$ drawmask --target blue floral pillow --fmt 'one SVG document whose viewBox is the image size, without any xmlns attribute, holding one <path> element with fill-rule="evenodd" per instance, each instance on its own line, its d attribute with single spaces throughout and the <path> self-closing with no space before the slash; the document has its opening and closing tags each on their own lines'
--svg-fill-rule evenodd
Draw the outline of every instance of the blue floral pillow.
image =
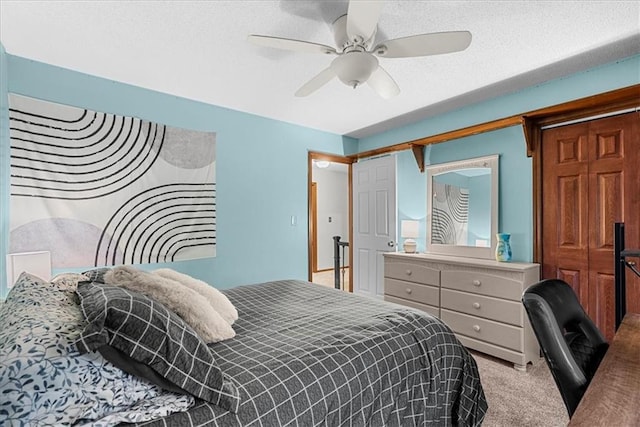
<svg viewBox="0 0 640 427">
<path fill-rule="evenodd" d="M 112 425 L 121 422 L 145 421 L 177 411 L 183 411 L 193 404 L 194 397 L 165 392 L 155 385 L 131 375 L 117 368 L 96 352 L 80 355 L 75 344 L 86 324 L 73 288 L 46 282 L 23 272 L 0 309 L 0 389 L 2 393 L 0 401 L 0 425 L 55 425 L 98 421 L 97 425 Z"/>
</svg>

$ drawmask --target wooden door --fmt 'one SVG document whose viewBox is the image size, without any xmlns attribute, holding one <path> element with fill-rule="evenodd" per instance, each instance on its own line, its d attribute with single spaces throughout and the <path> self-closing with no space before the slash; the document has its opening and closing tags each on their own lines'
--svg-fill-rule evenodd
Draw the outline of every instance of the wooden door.
<svg viewBox="0 0 640 427">
<path fill-rule="evenodd" d="M 561 278 L 571 285 L 588 313 L 609 340 L 613 337 L 615 325 L 614 261 L 614 222 L 625 222 L 627 248 L 640 248 L 640 121 L 638 112 L 545 130 L 542 135 L 542 226 L 543 240 L 542 278 Z M 640 280 L 627 273 L 627 311 L 640 311 Z"/>
</svg>

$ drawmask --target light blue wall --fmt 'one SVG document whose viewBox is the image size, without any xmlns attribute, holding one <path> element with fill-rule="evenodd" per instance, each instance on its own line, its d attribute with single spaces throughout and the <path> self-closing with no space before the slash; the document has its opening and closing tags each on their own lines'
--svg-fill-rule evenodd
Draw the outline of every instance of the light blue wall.
<svg viewBox="0 0 640 427">
<path fill-rule="evenodd" d="M 399 128 L 360 139 L 357 147 L 361 152 L 399 143 L 410 141 L 506 117 L 621 88 L 640 83 L 640 54 L 631 57 L 538 85 L 510 94 L 479 103 L 466 106 L 460 109 L 436 116 Z"/>
<path fill-rule="evenodd" d="M 9 200 L 9 145 L 6 98 L 8 91 L 51 101 L 107 112 L 135 116 L 173 126 L 217 132 L 218 254 L 217 258 L 176 263 L 172 267 L 224 288 L 242 284 L 285 278 L 305 279 L 307 275 L 307 150 L 341 154 L 350 154 L 408 141 L 603 92 L 640 83 L 640 55 L 532 87 L 522 91 L 454 111 L 356 141 L 352 139 L 197 102 L 71 71 L 7 54 L 0 46 L 0 116 L 3 120 L 0 129 L 0 215 L 2 236 L 0 240 L 0 298 L 6 294 L 4 283 L 4 257 L 7 251 Z M 532 164 L 526 153 L 523 130 L 518 126 L 426 147 L 426 163 L 438 163 L 500 153 L 500 231 L 512 233 L 514 261 L 531 261 L 533 248 L 532 211 Z M 418 251 L 425 250 L 426 177 L 418 169 L 411 150 L 398 153 L 398 219 L 417 219 L 421 221 Z M 296 217 L 297 225 L 291 226 L 291 215 Z"/>
<path fill-rule="evenodd" d="M 427 164 L 437 164 L 499 153 L 499 231 L 512 233 L 511 241 L 514 261 L 531 261 L 533 256 L 532 172 L 531 159 L 526 156 L 526 148 L 522 128 L 517 126 L 430 146 L 425 152 L 425 160 Z M 425 218 L 426 208 L 426 175 L 419 172 L 411 151 L 403 151 L 398 154 L 398 175 L 397 184 L 398 188 L 397 201 L 400 214 L 420 220 L 420 237 L 418 241 L 418 251 L 424 251 L 426 230 Z"/>
<path fill-rule="evenodd" d="M 8 91 L 50 101 L 111 113 L 134 116 L 172 126 L 217 132 L 217 258 L 175 263 L 172 267 L 223 288 L 249 283 L 286 278 L 307 279 L 307 154 L 309 150 L 340 154 L 356 151 L 356 140 L 160 93 L 64 69 L 3 53 L 2 58 L 8 69 Z M 8 180 L 3 179 L 0 186 L 2 193 L 3 237 L 2 258 L 6 255 L 7 227 L 5 217 L 9 213 Z M 6 133 L 1 140 L 2 159 L 9 155 L 9 141 Z M 291 216 L 296 217 L 296 226 L 291 225 Z M 2 97 L 5 103 L 7 89 L 3 89 Z M 4 286 L 0 291 L 0 297 L 6 293 Z"/>
<path fill-rule="evenodd" d="M 358 143 L 360 152 L 418 139 L 517 114 L 633 85 L 640 83 L 640 54 L 631 57 L 526 89 L 518 92 L 466 107 L 393 130 L 360 139 Z M 532 167 L 531 159 L 527 157 L 524 135 L 521 127 L 517 126 L 426 147 L 426 163 L 434 164 L 500 153 L 499 201 L 499 231 L 512 233 L 511 241 L 514 261 L 529 262 L 533 260 L 533 230 Z M 412 152 L 408 150 L 398 153 L 397 201 L 399 213 L 398 220 L 411 218 L 420 220 L 421 237 L 418 241 L 418 251 L 425 251 L 426 176 L 418 171 Z"/>
<path fill-rule="evenodd" d="M 420 173 L 415 159 L 411 151 L 412 150 L 397 152 L 396 173 L 397 177 L 396 182 L 396 195 L 398 210 L 397 221 L 398 219 L 398 230 L 400 230 L 401 221 L 407 219 L 419 221 L 419 238 L 415 239 L 417 243 L 417 252 L 424 252 L 426 248 L 425 238 L 426 232 L 426 179 L 425 175 Z M 420 191 L 420 183 L 424 184 L 422 187 L 423 191 Z M 399 250 L 401 250 L 403 244 L 400 242 Z"/>
</svg>

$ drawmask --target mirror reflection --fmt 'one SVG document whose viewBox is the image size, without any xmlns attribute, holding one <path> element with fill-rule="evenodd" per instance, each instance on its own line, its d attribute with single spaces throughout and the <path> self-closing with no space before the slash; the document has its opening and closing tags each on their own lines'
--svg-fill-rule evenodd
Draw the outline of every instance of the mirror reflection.
<svg viewBox="0 0 640 427">
<path fill-rule="evenodd" d="M 494 258 L 493 251 L 495 247 L 498 222 L 498 155 L 484 157 L 427 166 L 427 252 L 481 258 Z"/>
<path fill-rule="evenodd" d="M 431 238 L 431 243 L 439 244 L 485 247 L 491 246 L 491 168 L 465 168 L 435 175 L 433 179 Z"/>
</svg>

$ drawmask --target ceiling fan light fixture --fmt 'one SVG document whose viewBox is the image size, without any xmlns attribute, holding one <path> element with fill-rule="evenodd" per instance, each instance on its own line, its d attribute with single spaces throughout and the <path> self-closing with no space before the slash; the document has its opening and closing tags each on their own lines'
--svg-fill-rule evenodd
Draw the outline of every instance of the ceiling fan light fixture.
<svg viewBox="0 0 640 427">
<path fill-rule="evenodd" d="M 464 50 L 471 44 L 472 36 L 469 31 L 451 31 L 421 34 L 386 40 L 382 43 L 375 45 L 379 19 L 383 6 L 383 1 L 348 0 L 348 9 L 346 14 L 341 16 L 333 22 L 332 27 L 336 48 L 322 44 L 300 40 L 269 36 L 255 35 L 248 36 L 249 41 L 258 45 L 299 52 L 330 54 L 337 55 L 330 65 L 308 81 L 294 93 L 296 97 L 306 97 L 336 77 L 342 82 L 354 89 L 366 82 L 382 99 L 389 99 L 399 94 L 400 90 L 397 84 L 378 62 L 378 57 L 391 58 L 408 58 L 451 53 Z"/>
<path fill-rule="evenodd" d="M 339 56 L 332 61 L 331 68 L 333 71 L 343 83 L 354 88 L 367 81 L 372 73 L 378 66 L 378 59 L 369 53 L 365 52 L 352 51 Z"/>
</svg>

